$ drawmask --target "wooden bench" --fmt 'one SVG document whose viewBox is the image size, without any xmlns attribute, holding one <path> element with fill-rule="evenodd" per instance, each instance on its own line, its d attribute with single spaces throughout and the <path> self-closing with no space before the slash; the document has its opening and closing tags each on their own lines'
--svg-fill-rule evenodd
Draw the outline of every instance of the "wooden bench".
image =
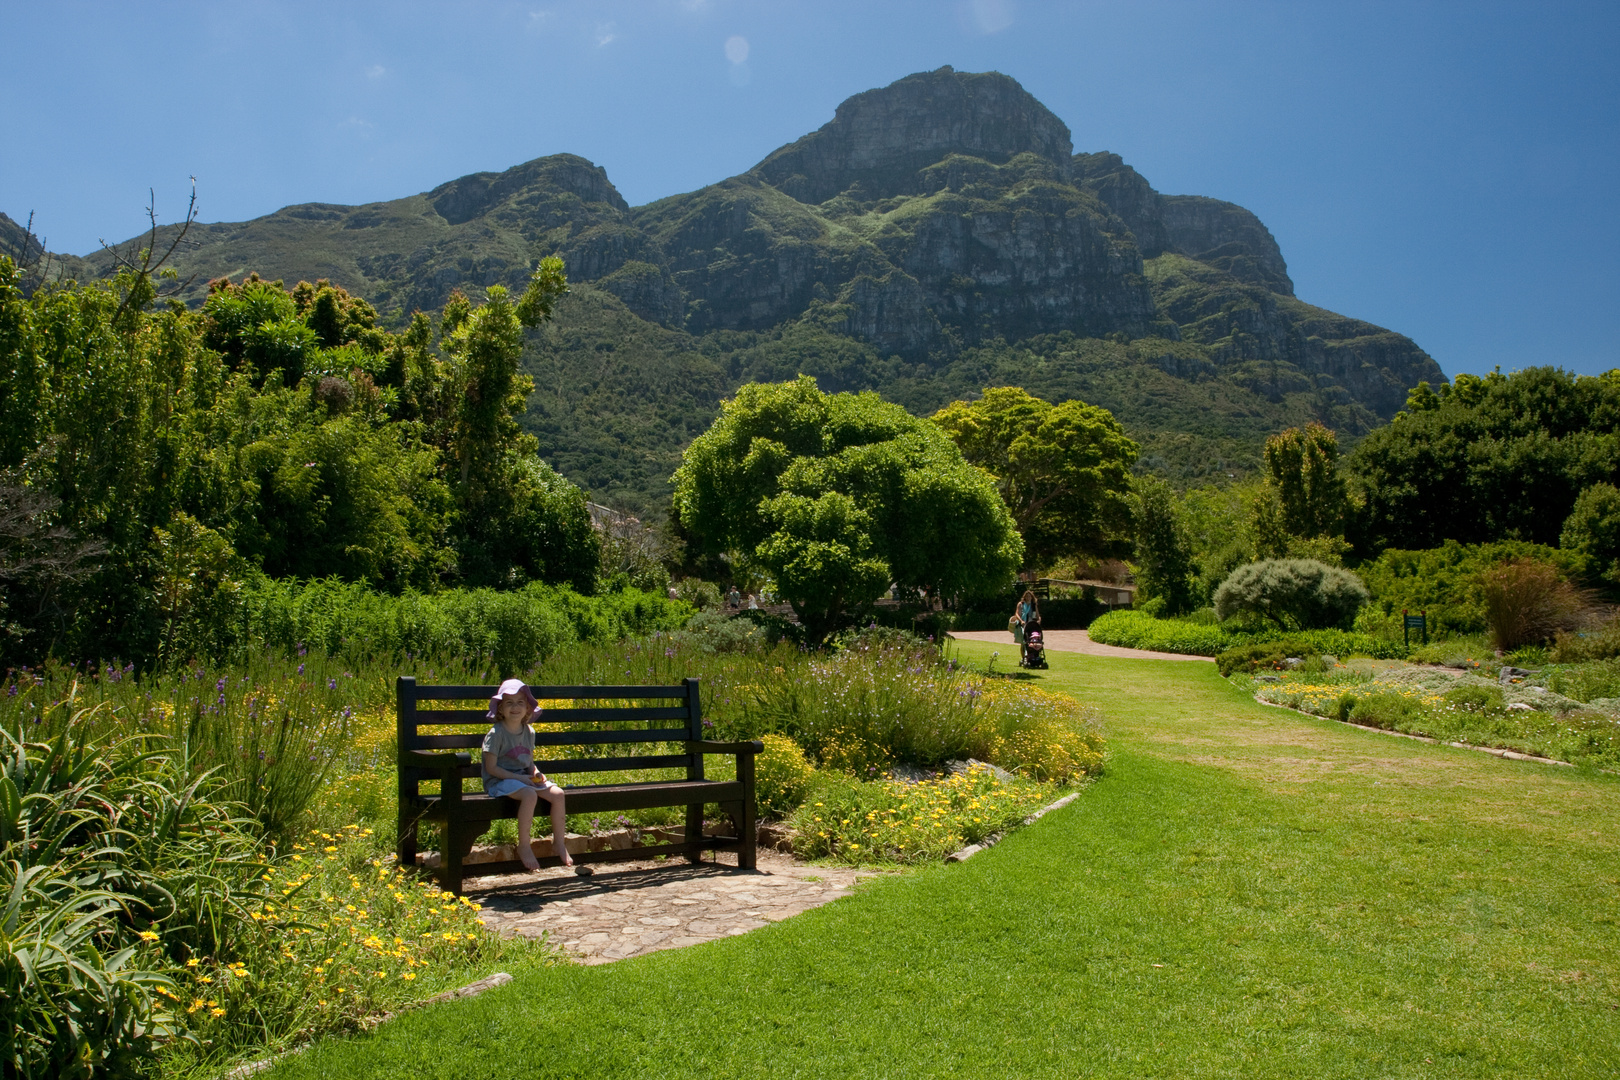
<svg viewBox="0 0 1620 1080">
<path fill-rule="evenodd" d="M 686 807 L 684 835 L 680 843 L 574 854 L 576 864 L 678 855 L 697 863 L 705 849 L 737 850 L 739 867 L 752 870 L 756 864 L 755 755 L 764 749 L 761 741 L 720 742 L 703 739 L 698 679 L 688 679 L 676 686 L 532 686 L 544 712 L 536 729 L 535 765 L 564 788 L 568 814 L 597 814 L 670 806 Z M 396 681 L 398 746 L 398 858 L 402 867 L 416 864 L 418 824 L 427 820 L 441 825 L 440 876 L 443 887 L 460 895 L 464 876 L 514 873 L 523 869 L 517 860 L 463 866 L 474 842 L 496 819 L 516 817 L 518 802 L 508 797 L 490 798 L 482 790 L 479 756 L 489 722 L 483 717 L 497 686 L 418 685 L 414 677 L 402 676 Z M 575 785 L 564 782 L 569 775 L 683 767 L 685 779 Z M 572 748 L 608 748 L 641 743 L 677 743 L 682 753 L 543 758 L 543 753 Z M 703 836 L 703 806 L 717 802 L 733 823 L 734 836 Z M 703 761 L 708 753 L 736 756 L 736 780 L 706 780 Z M 547 708 L 547 701 L 635 701 L 619 706 Z M 535 810 L 535 838 L 550 840 L 544 804 Z M 480 725 L 477 733 L 434 733 L 452 725 Z M 423 794 L 421 783 L 437 779 L 440 792 Z M 542 866 L 561 865 L 557 855 L 538 857 Z"/>
</svg>

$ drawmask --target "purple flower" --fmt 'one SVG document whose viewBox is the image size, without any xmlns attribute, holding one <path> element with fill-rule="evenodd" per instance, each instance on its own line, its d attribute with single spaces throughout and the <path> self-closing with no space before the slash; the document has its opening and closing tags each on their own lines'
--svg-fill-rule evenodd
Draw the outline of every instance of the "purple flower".
<svg viewBox="0 0 1620 1080">
<path fill-rule="evenodd" d="M 337 683 L 335 678 L 330 678 L 328 681 L 328 690 L 337 690 Z"/>
<path fill-rule="evenodd" d="M 297 668 L 297 674 L 301 676 L 304 672 L 305 665 L 302 662 Z"/>
<path fill-rule="evenodd" d="M 18 690 L 17 684 L 13 682 L 7 688 L 7 697 L 13 697 L 17 696 Z"/>
</svg>

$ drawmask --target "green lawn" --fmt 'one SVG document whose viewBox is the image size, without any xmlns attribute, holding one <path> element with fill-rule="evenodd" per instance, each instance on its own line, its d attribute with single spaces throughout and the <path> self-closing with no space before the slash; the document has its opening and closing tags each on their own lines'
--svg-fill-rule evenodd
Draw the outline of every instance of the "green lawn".
<svg viewBox="0 0 1620 1080">
<path fill-rule="evenodd" d="M 1426 1077 L 1613 1076 L 1620 1072 L 1620 778 L 1410 742 L 1255 704 L 1219 679 L 1212 664 L 1104 659 L 1057 653 L 1044 682 L 1104 708 L 1112 753 L 1106 777 L 1071 805 L 963 865 L 929 869 L 869 884 L 855 896 L 746 936 L 610 965 L 550 969 L 480 998 L 407 1015 L 368 1036 L 328 1042 L 266 1075 L 285 1077 L 814 1077 L 1041 1076 Z M 993 647 L 964 642 L 960 655 L 981 662 Z"/>
</svg>

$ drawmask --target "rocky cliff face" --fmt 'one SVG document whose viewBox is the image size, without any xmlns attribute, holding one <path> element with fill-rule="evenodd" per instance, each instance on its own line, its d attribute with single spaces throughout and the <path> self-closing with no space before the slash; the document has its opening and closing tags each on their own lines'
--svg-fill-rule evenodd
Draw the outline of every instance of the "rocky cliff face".
<svg viewBox="0 0 1620 1080">
<path fill-rule="evenodd" d="M 932 72 L 915 74 L 883 88 L 856 95 L 839 106 L 831 123 L 770 155 L 752 171 L 762 179 L 800 202 L 819 204 L 843 193 L 862 202 L 931 192 L 925 171 L 955 154 L 1001 164 L 1022 153 L 1032 153 L 1064 171 L 1073 148 L 1068 127 L 1012 79 L 999 73 L 962 74 L 947 66 Z"/>
</svg>

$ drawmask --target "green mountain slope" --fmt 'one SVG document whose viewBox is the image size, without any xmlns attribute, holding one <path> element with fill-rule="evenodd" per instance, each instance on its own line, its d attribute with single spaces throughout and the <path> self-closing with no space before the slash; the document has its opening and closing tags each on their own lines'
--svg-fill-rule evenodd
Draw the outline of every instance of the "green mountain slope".
<svg viewBox="0 0 1620 1080">
<path fill-rule="evenodd" d="M 920 413 L 993 384 L 1017 384 L 1051 399 L 1078 397 L 1111 408 L 1146 448 L 1148 467 L 1185 478 L 1253 469 L 1264 435 L 1315 418 L 1352 439 L 1393 416 L 1416 381 L 1442 377 L 1437 364 L 1405 336 L 1298 301 L 1276 240 L 1249 210 L 1211 198 L 1161 195 L 1114 153 L 1074 153 L 1068 127 L 1009 77 L 941 68 L 848 99 L 826 126 L 770 154 L 747 174 L 631 209 L 596 165 L 572 155 L 552 155 L 500 172 L 468 175 L 416 196 L 361 206 L 297 205 L 246 223 L 195 225 L 176 263 L 195 303 L 215 276 L 332 280 L 372 301 L 390 324 L 438 307 L 457 287 L 475 297 L 496 282 L 520 288 L 538 258 L 560 253 L 576 286 L 554 325 L 536 335 L 525 363 L 538 384 L 526 421 L 552 464 L 610 504 L 657 514 L 682 446 L 712 420 L 721 397 L 743 380 L 813 374 L 827 390 L 872 388 Z M 59 271 L 83 278 L 109 272 L 106 254 L 58 260 Z M 0 239 L 22 231 L 3 220 Z"/>
</svg>

